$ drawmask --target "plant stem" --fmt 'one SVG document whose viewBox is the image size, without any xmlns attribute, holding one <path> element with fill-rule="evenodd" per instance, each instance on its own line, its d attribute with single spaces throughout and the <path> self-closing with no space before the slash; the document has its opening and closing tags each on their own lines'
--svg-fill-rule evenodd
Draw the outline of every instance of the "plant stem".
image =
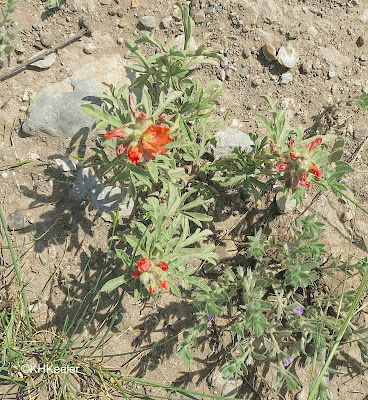
<svg viewBox="0 0 368 400">
<path fill-rule="evenodd" d="M 333 346 L 328 357 L 328 358 L 318 376 L 318 377 L 309 393 L 307 400 L 313 400 L 318 390 L 322 380 L 325 375 L 342 339 L 345 332 L 352 319 L 356 313 L 356 309 L 365 291 L 366 287 L 368 283 L 368 269 L 367 269 L 359 286 L 355 296 L 353 302 L 345 319 L 338 333 Z"/>
<path fill-rule="evenodd" d="M 24 311 L 25 318 L 28 331 L 31 332 L 31 329 L 29 313 L 28 304 L 21 275 L 21 271 L 18 264 L 17 259 L 15 255 L 10 237 L 1 202 L 0 203 L 0 218 L 3 229 L 5 233 L 6 238 L 8 245 L 12 260 L 14 269 L 17 277 L 19 288 L 21 295 Z"/>
<path fill-rule="evenodd" d="M 336 192 L 347 199 L 348 200 L 356 206 L 361 210 L 368 215 L 368 210 L 363 207 L 360 205 L 355 201 L 341 191 L 339 190 L 336 191 Z"/>
</svg>

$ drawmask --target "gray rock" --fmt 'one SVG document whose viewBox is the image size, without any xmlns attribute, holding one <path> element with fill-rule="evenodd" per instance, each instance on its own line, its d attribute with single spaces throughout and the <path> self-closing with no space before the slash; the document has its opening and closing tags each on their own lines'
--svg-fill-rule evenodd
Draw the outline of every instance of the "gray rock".
<svg viewBox="0 0 368 400">
<path fill-rule="evenodd" d="M 293 80 L 293 76 L 289 71 L 287 72 L 286 72 L 281 75 L 280 82 L 282 84 L 287 84 L 292 82 Z"/>
<path fill-rule="evenodd" d="M 194 18 L 195 22 L 200 23 L 204 23 L 205 21 L 205 11 L 202 9 L 200 9 L 194 16 Z"/>
<path fill-rule="evenodd" d="M 61 159 L 55 159 L 54 161 L 61 171 L 66 172 L 76 170 L 76 166 L 72 160 L 69 158 L 65 157 Z"/>
<path fill-rule="evenodd" d="M 25 224 L 24 217 L 21 211 L 18 210 L 13 213 L 8 214 L 7 217 L 7 222 L 9 230 L 15 231 L 24 228 Z"/>
<path fill-rule="evenodd" d="M 239 147 L 243 150 L 247 151 L 248 153 L 253 151 L 252 147 L 254 144 L 247 133 L 234 129 L 230 128 L 226 128 L 225 130 L 218 131 L 215 135 L 217 139 L 217 146 L 214 150 L 214 155 L 215 159 L 231 156 L 234 148 Z"/>
<path fill-rule="evenodd" d="M 289 42 L 288 44 L 281 46 L 278 52 L 277 57 L 278 60 L 280 64 L 288 68 L 293 68 L 297 63 L 299 59 L 299 56 L 297 52 L 294 48 Z"/>
<path fill-rule="evenodd" d="M 213 13 L 215 9 L 214 6 L 210 6 L 206 8 L 205 11 L 205 15 L 209 15 Z"/>
<path fill-rule="evenodd" d="M 260 12 L 260 16 L 262 16 L 268 23 L 280 22 L 283 17 L 282 11 L 281 10 L 277 3 L 272 0 L 263 0 L 261 3 Z"/>
<path fill-rule="evenodd" d="M 43 33 L 40 38 L 41 44 L 45 47 L 51 47 L 53 45 L 54 41 L 54 35 L 50 33 Z"/>
<path fill-rule="evenodd" d="M 285 197 L 282 191 L 279 191 L 276 195 L 276 202 L 278 210 L 281 214 L 284 214 L 295 210 L 296 206 L 297 206 L 296 199 L 290 199 L 289 197 Z"/>
<path fill-rule="evenodd" d="M 227 57 L 224 57 L 222 61 L 221 60 L 220 65 L 223 69 L 224 68 L 228 66 L 228 61 Z"/>
<path fill-rule="evenodd" d="M 44 58 L 33 63 L 30 65 L 41 69 L 47 69 L 49 68 L 55 63 L 56 59 L 56 54 L 54 53 L 52 53 L 50 54 Z M 42 51 L 35 53 L 34 56 L 35 57 L 42 53 L 44 51 Z"/>
<path fill-rule="evenodd" d="M 127 192 L 127 187 L 104 186 L 95 173 L 91 170 L 86 168 L 79 170 L 75 180 L 74 185 L 69 192 L 69 196 L 74 200 L 78 202 L 89 196 L 91 206 L 102 214 L 114 212 L 119 209 L 119 213 L 123 216 L 129 216 L 133 209 L 133 202 L 131 201 L 127 204 L 121 204 Z"/>
<path fill-rule="evenodd" d="M 362 47 L 364 44 L 364 38 L 361 36 L 359 36 L 356 41 L 356 45 L 359 47 Z"/>
<path fill-rule="evenodd" d="M 110 84 L 116 84 L 119 80 L 128 83 L 128 77 L 121 74 L 125 71 L 126 61 L 118 54 L 114 54 L 84 65 L 79 69 L 70 77 L 60 82 L 52 84 L 43 89 L 32 101 L 28 111 L 28 117 L 22 127 L 23 131 L 28 134 L 33 135 L 40 133 L 45 133 L 54 136 L 72 136 L 76 134 L 88 134 L 94 127 L 94 119 L 88 116 L 82 111 L 81 104 L 100 104 L 100 99 L 95 97 L 106 90 L 106 86 Z M 113 65 L 116 67 L 106 70 L 106 65 Z"/>
<path fill-rule="evenodd" d="M 245 78 L 248 76 L 249 72 L 248 68 L 244 67 L 243 67 L 239 69 L 239 73 L 240 77 Z"/>
<path fill-rule="evenodd" d="M 97 190 L 100 191 L 104 188 L 96 174 L 91 170 L 87 168 L 82 168 L 84 169 L 79 170 L 76 177 L 73 187 L 69 190 L 69 195 L 73 200 L 80 201 L 82 200 L 93 191 Z"/>
<path fill-rule="evenodd" d="M 168 29 L 172 23 L 173 22 L 173 18 L 170 16 L 163 18 L 161 22 L 161 24 L 164 29 Z"/>
<path fill-rule="evenodd" d="M 144 29 L 149 30 L 153 30 L 156 26 L 156 21 L 154 17 L 152 16 L 146 15 L 148 16 L 143 16 L 140 20 L 140 24 L 142 25 Z"/>
</svg>

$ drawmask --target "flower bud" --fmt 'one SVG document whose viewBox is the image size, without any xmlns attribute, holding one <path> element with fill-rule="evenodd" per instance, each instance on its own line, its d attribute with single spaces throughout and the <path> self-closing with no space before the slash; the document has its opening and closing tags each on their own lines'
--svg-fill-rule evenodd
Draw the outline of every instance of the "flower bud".
<svg viewBox="0 0 368 400">
<path fill-rule="evenodd" d="M 158 121 L 159 124 L 164 122 L 167 118 L 167 114 L 165 113 L 163 113 L 159 116 Z"/>
<path fill-rule="evenodd" d="M 137 263 L 138 267 L 138 271 L 143 273 L 149 270 L 151 266 L 151 261 L 147 258 L 143 258 L 139 260 L 138 261 Z"/>
<path fill-rule="evenodd" d="M 137 121 L 140 123 L 144 123 L 147 119 L 146 113 L 143 112 L 139 113 L 139 114 L 137 118 Z"/>
<path fill-rule="evenodd" d="M 140 282 L 143 284 L 148 284 L 146 283 L 150 282 L 151 274 L 146 272 L 142 273 L 139 277 Z"/>
<path fill-rule="evenodd" d="M 166 262 L 162 261 L 160 261 L 157 265 L 158 267 L 164 271 L 167 271 L 169 268 L 168 264 Z"/>
<path fill-rule="evenodd" d="M 167 281 L 165 281 L 159 280 L 159 282 L 162 288 L 166 290 L 169 290 L 170 286 L 169 282 Z"/>
<path fill-rule="evenodd" d="M 157 293 L 157 287 L 155 283 L 151 283 L 149 286 L 149 292 L 153 294 Z"/>
</svg>

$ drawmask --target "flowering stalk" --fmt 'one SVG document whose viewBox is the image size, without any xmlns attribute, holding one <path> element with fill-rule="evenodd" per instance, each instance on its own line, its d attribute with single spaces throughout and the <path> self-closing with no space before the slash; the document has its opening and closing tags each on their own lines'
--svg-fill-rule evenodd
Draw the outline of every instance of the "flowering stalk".
<svg viewBox="0 0 368 400">
<path fill-rule="evenodd" d="M 305 146 L 296 146 L 296 140 L 291 136 L 288 140 L 288 151 L 281 158 L 277 165 L 277 171 L 285 171 L 284 176 L 287 183 L 294 191 L 299 186 L 310 187 L 310 183 L 308 180 L 309 174 L 313 174 L 315 179 L 318 180 L 322 178 L 322 172 L 312 160 L 313 152 L 316 147 L 321 144 L 323 138 L 318 138 L 309 143 Z M 270 142 L 270 149 L 273 154 L 276 148 L 272 140 Z"/>
<path fill-rule="evenodd" d="M 117 154 L 121 155 L 127 152 L 128 158 L 132 163 L 139 163 L 142 159 L 149 161 L 155 158 L 154 154 L 165 154 L 168 149 L 162 147 L 172 141 L 172 137 L 169 133 L 169 128 L 162 124 L 167 118 L 167 114 L 162 114 L 158 120 L 158 124 L 154 124 L 153 118 L 147 120 L 147 115 L 143 112 L 138 112 L 132 94 L 129 94 L 129 106 L 133 122 L 124 126 L 116 128 L 104 134 L 104 138 L 108 140 L 115 139 L 119 139 L 120 143 L 117 148 Z"/>
<path fill-rule="evenodd" d="M 147 258 L 143 258 L 137 261 L 137 270 L 133 271 L 131 275 L 134 279 L 139 279 L 141 283 L 145 286 L 148 291 L 153 294 L 157 293 L 159 286 L 165 290 L 169 290 L 170 286 L 169 282 L 165 279 L 166 271 L 168 271 L 169 267 L 167 263 L 163 261 L 156 263 Z"/>
</svg>

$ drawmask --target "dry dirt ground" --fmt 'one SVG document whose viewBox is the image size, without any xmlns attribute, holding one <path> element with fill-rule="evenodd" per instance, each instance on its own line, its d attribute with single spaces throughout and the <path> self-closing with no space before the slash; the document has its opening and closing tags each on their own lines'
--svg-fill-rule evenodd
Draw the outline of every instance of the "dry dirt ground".
<svg viewBox="0 0 368 400">
<path fill-rule="evenodd" d="M 155 33 L 167 40 L 181 33 L 181 24 L 174 18 L 166 29 L 160 23 L 165 17 L 176 16 L 174 1 L 120 0 L 68 0 L 60 10 L 47 10 L 47 2 L 38 0 L 21 0 L 13 17 L 20 27 L 20 43 L 7 64 L 0 71 L 1 75 L 26 60 L 43 47 L 40 40 L 43 34 L 50 33 L 53 47 L 77 31 L 79 19 L 85 16 L 93 30 L 92 36 L 83 38 L 58 51 L 56 63 L 47 70 L 27 69 L 0 83 L 0 199 L 7 214 L 20 210 L 25 218 L 25 227 L 12 233 L 13 242 L 21 254 L 22 268 L 31 301 L 35 299 L 52 274 L 56 277 L 46 292 L 35 314 L 44 328 L 57 329 L 63 321 L 66 302 L 65 280 L 72 284 L 93 252 L 90 272 L 80 290 L 81 297 L 98 272 L 99 262 L 105 254 L 111 223 L 95 215 L 86 204 L 74 204 L 67 199 L 67 176 L 47 161 L 67 154 L 76 155 L 92 146 L 95 138 L 93 132 L 85 143 L 75 142 L 72 137 L 25 136 L 20 131 L 30 102 L 41 89 L 71 75 L 79 66 L 101 57 L 116 54 L 126 55 L 124 40 L 136 38 L 140 30 L 139 19 L 146 14 L 156 18 Z M 230 120 L 233 126 L 248 132 L 258 130 L 254 115 L 268 112 L 260 95 L 265 93 L 288 109 L 293 125 L 303 124 L 307 130 L 323 129 L 327 126 L 346 140 L 344 157 L 357 171 L 346 179 L 346 184 L 362 205 L 368 208 L 368 175 L 367 114 L 355 108 L 330 109 L 335 100 L 347 99 L 368 90 L 368 3 L 364 0 L 282 0 L 236 1 L 194 0 L 187 3 L 196 22 L 195 40 L 199 43 L 202 39 L 225 56 L 226 62 L 216 69 L 204 68 L 199 72 L 204 82 L 209 79 L 220 79 L 224 91 L 218 103 L 220 115 L 230 107 Z M 332 254 L 346 256 L 351 253 L 366 257 L 368 242 L 368 222 L 366 214 L 331 195 L 323 195 L 314 200 L 315 193 L 312 188 L 306 200 L 294 213 L 278 216 L 271 223 L 272 230 L 282 241 L 289 225 L 308 208 L 325 222 L 327 229 L 323 238 Z M 190 324 L 193 312 L 191 304 L 180 303 L 172 296 L 162 296 L 155 305 L 146 306 L 142 311 L 129 293 L 123 299 L 123 312 L 115 330 L 117 334 L 111 345 L 114 350 L 128 351 L 136 346 L 159 342 L 170 333 L 178 333 Z M 176 341 L 146 354 L 132 366 L 132 374 L 170 385 L 178 385 L 207 393 L 227 394 L 232 390 L 219 379 L 208 379 L 217 364 L 217 357 L 207 340 L 194 353 L 194 361 L 189 368 L 176 355 Z M 354 347 L 337 357 L 334 367 L 346 372 L 332 379 L 331 388 L 334 399 L 364 400 L 368 393 L 368 374 Z M 290 399 L 297 393 L 276 393 L 269 389 L 276 381 L 271 372 L 258 369 L 239 393 L 245 398 Z M 280 76 L 287 71 L 274 62 L 266 61 L 261 49 L 266 43 L 277 48 L 289 41 L 299 54 L 299 60 L 292 70 L 292 83 L 280 84 Z M 224 192 L 220 202 L 219 215 L 215 224 L 219 237 L 237 222 L 247 208 L 240 198 Z M 218 248 L 222 260 L 237 252 L 237 246 L 254 221 L 249 219 L 238 229 L 232 232 Z M 103 295 L 96 323 L 103 318 L 105 310 L 117 295 Z M 308 384 L 308 372 L 297 366 L 296 370 L 303 384 Z M 2 275 L 8 276 L 10 268 L 3 250 Z M 33 162 L 20 168 L 8 169 L 13 164 L 33 158 Z M 91 54 L 85 54 L 84 49 L 91 42 Z M 164 390 L 156 389 L 153 394 L 164 394 Z M 117 265 L 114 274 L 119 275 L 121 266 Z M 307 398 L 304 391 L 298 399 Z M 115 65 L 106 65 L 106 69 L 113 69 Z"/>
</svg>

